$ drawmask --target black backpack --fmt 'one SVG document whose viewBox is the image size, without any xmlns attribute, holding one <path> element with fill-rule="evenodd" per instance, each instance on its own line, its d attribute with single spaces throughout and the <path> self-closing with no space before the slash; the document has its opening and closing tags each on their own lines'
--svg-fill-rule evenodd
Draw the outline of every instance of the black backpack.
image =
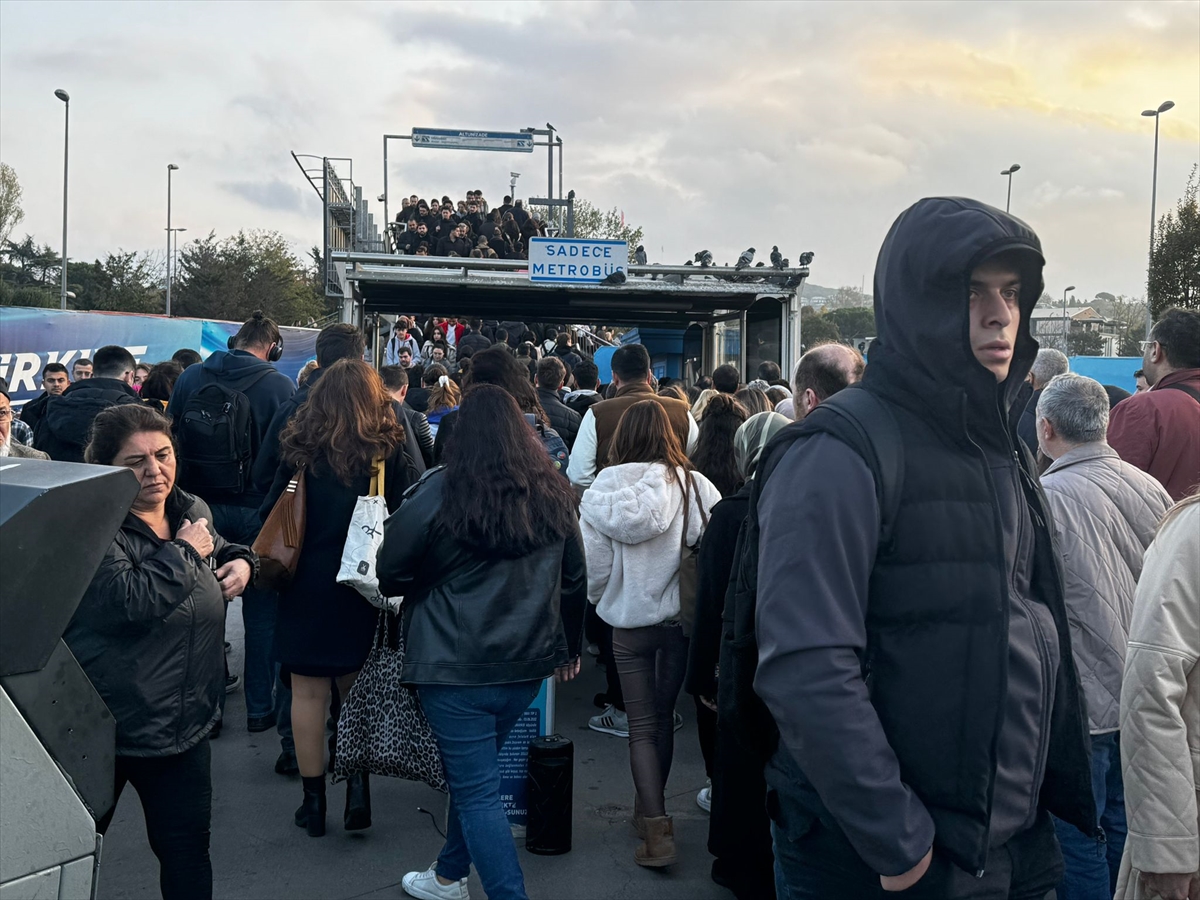
<svg viewBox="0 0 1200 900">
<path fill-rule="evenodd" d="M 182 466 L 180 484 L 186 490 L 207 499 L 235 498 L 243 494 L 251 482 L 251 470 L 257 445 L 251 404 L 245 392 L 274 369 L 265 369 L 252 377 L 241 391 L 229 388 L 214 378 L 194 393 L 185 403 L 177 420 L 176 430 Z"/>
<path fill-rule="evenodd" d="M 733 575 L 725 601 L 719 688 L 720 714 L 745 744 L 766 762 L 776 750 L 779 731 L 768 709 L 753 689 L 758 660 L 758 643 L 755 629 L 759 549 L 758 502 L 773 470 L 797 439 L 819 433 L 832 434 L 861 456 L 873 473 L 881 515 L 879 553 L 885 552 L 891 544 L 903 486 L 904 451 L 898 424 L 889 408 L 873 394 L 857 385 L 843 390 L 822 403 L 802 421 L 782 429 L 764 449 L 757 466 L 750 497 L 749 513 L 738 534 Z"/>
</svg>

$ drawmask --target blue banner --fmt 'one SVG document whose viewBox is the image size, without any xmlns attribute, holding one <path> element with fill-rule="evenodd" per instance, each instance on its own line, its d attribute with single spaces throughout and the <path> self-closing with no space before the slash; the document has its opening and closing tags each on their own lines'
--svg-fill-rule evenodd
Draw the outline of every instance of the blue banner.
<svg viewBox="0 0 1200 900">
<path fill-rule="evenodd" d="M 554 680 L 552 676 L 543 681 L 538 694 L 514 726 L 498 756 L 500 775 L 500 795 L 510 826 L 525 827 L 527 818 L 527 782 L 529 745 L 533 739 L 549 734 L 553 724 Z"/>
<path fill-rule="evenodd" d="M 192 348 L 206 357 L 216 350 L 225 350 L 228 338 L 240 328 L 240 323 L 101 312 L 83 312 L 21 307 L 0 307 L 0 377 L 7 379 L 14 406 L 19 406 L 41 394 L 41 372 L 47 363 L 60 362 L 70 370 L 75 360 L 92 356 L 99 347 L 116 344 L 126 347 L 138 361 L 151 364 L 169 359 L 179 349 Z M 275 367 L 294 379 L 307 362 L 315 358 L 316 329 L 286 327 L 281 329 L 285 353 Z"/>
</svg>

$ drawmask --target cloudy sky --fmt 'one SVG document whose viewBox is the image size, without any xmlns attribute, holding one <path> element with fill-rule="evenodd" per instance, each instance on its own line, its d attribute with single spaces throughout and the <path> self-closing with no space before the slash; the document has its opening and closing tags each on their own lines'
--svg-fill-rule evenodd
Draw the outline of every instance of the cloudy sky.
<svg viewBox="0 0 1200 900">
<path fill-rule="evenodd" d="M 726 262 L 750 244 L 764 254 L 776 242 L 788 257 L 815 250 L 812 280 L 827 285 L 870 283 L 878 246 L 895 215 L 922 195 L 966 195 L 1004 206 L 1007 165 L 1022 165 L 1013 182 L 1013 210 L 1037 229 L 1046 248 L 1048 290 L 1076 283 L 1079 295 L 1144 293 L 1154 122 L 1138 114 L 1168 98 L 1178 105 L 1162 118 L 1158 211 L 1174 205 L 1200 155 L 1200 2 L 639 3 L 635 2 L 335 3 L 0 2 L 0 155 L 22 179 L 26 218 L 18 230 L 60 247 L 63 107 L 52 91 L 71 92 L 70 256 L 92 258 L 112 249 L 151 250 L 165 244 L 166 164 L 176 162 L 173 221 L 194 235 L 273 227 L 303 248 L 321 240 L 319 204 L 288 151 L 352 158 L 354 179 L 371 198 L 383 191 L 382 135 L 422 127 L 510 130 L 552 122 L 565 140 L 565 187 L 644 226 L 650 261 L 680 262 L 702 246 Z M 480 187 L 493 202 L 506 192 L 509 171 L 520 171 L 519 196 L 545 192 L 545 150 L 529 155 L 419 150 L 395 141 L 389 150 L 391 194 L 452 195 Z"/>
</svg>

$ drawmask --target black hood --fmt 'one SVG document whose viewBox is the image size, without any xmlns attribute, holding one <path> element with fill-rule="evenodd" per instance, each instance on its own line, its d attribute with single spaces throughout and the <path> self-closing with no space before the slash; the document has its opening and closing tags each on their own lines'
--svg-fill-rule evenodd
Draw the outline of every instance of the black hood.
<svg viewBox="0 0 1200 900">
<path fill-rule="evenodd" d="M 219 377 L 223 384 L 230 389 L 243 392 L 260 376 L 264 369 L 275 370 L 273 365 L 244 350 L 232 350 L 214 352 L 203 362 L 203 369 Z"/>
<path fill-rule="evenodd" d="M 1020 219 L 977 201 L 960 198 L 923 198 L 897 218 L 883 244 L 878 259 L 874 285 L 876 335 L 863 383 L 935 418 L 951 417 L 951 430 L 961 431 L 964 398 L 966 415 L 975 426 L 983 424 L 986 430 L 1002 421 L 996 414 L 997 402 L 1008 419 L 1037 353 L 1038 345 L 1030 332 L 1030 315 L 1042 293 L 1044 260 L 1038 235 Z M 994 375 L 974 358 L 969 339 L 969 285 L 971 272 L 984 260 L 1006 251 L 1019 251 L 1022 285 L 1020 304 L 1021 317 L 1009 376 L 998 390 Z"/>
</svg>

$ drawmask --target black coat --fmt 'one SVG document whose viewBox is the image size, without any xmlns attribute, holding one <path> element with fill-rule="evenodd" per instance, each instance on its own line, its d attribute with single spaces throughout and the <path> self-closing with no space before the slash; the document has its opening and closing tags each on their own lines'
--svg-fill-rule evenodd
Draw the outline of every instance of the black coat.
<svg viewBox="0 0 1200 900">
<path fill-rule="evenodd" d="M 1025 445 L 1029 448 L 1030 452 L 1036 455 L 1039 449 L 1036 426 L 1036 407 L 1042 391 L 1039 389 L 1032 392 L 1019 420 L 1017 427 L 1017 433 Z"/>
<path fill-rule="evenodd" d="M 219 566 L 238 558 L 246 559 L 255 570 L 258 564 L 249 548 L 227 542 L 209 526 L 215 549 L 206 561 L 182 541 L 163 541 L 140 519 L 129 512 L 106 553 L 63 637 L 117 721 L 117 754 L 146 757 L 183 753 L 205 738 L 220 715 L 219 703 L 225 691 L 224 649 L 225 602 L 209 561 Z M 184 520 L 213 519 L 206 502 L 177 488 L 168 497 L 166 510 L 172 533 L 176 533 Z"/>
<path fill-rule="evenodd" d="M 35 430 L 34 447 L 48 454 L 53 460 L 82 463 L 90 429 L 95 417 L 103 410 L 113 406 L 141 402 L 138 394 L 125 382 L 114 378 L 94 377 L 73 383 L 61 396 L 49 403 Z"/>
<path fill-rule="evenodd" d="M 275 635 L 280 664 L 289 672 L 317 677 L 347 674 L 360 668 L 369 651 L 379 613 L 355 589 L 335 582 L 357 498 L 369 492 L 370 472 L 358 476 L 347 486 L 322 467 L 304 474 L 307 499 L 305 536 L 299 563 L 290 585 L 280 593 Z M 410 484 L 402 445 L 385 463 L 385 495 L 390 512 L 395 510 Z M 259 514 L 264 521 L 294 473 L 292 466 L 282 463 Z"/>
<path fill-rule="evenodd" d="M 400 405 L 400 410 L 406 430 L 406 448 L 415 462 L 419 464 L 421 473 L 433 466 L 434 440 L 428 420 L 424 414 L 405 405 Z"/>
<path fill-rule="evenodd" d="M 389 518 L 378 560 L 381 587 L 386 596 L 405 595 L 406 654 L 403 675 L 404 683 L 480 685 L 511 683 L 546 678 L 558 667 L 579 656 L 588 582 L 579 532 L 518 559 L 498 559 L 481 556 L 448 535 L 437 521 L 446 474 L 444 469 L 432 470 L 404 503 L 399 513 Z"/>
<path fill-rule="evenodd" d="M 554 430 L 558 432 L 568 446 L 568 450 L 572 449 L 581 424 L 581 415 L 564 404 L 556 391 L 538 388 L 537 393 L 542 406 L 546 413 Z"/>
<path fill-rule="evenodd" d="M 467 358 L 469 355 L 486 350 L 493 344 L 492 340 L 478 332 L 468 329 L 459 337 L 456 345 L 457 353 L 459 359 Z M 470 348 L 470 353 L 463 352 Z"/>
<path fill-rule="evenodd" d="M 49 393 L 44 392 L 40 396 L 26 403 L 20 411 L 20 419 L 36 432 L 37 424 L 44 414 L 49 402 L 53 399 Z"/>
</svg>

